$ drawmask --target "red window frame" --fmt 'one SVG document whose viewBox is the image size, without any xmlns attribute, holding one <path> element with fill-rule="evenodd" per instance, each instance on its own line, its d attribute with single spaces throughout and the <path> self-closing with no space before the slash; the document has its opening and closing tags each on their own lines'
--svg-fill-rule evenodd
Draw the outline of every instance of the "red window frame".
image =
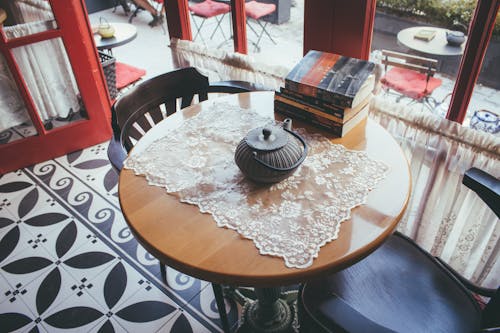
<svg viewBox="0 0 500 333">
<path fill-rule="evenodd" d="M 49 0 L 57 25 L 56 29 L 14 39 L 7 39 L 0 27 L 0 52 L 4 57 L 15 81 L 33 124 L 37 131 L 36 135 L 11 142 L 0 146 L 0 153 L 2 157 L 0 164 L 0 174 L 65 154 L 109 139 L 111 135 L 110 118 L 110 111 L 111 103 L 107 90 L 105 77 L 97 54 L 85 5 L 84 0 Z M 80 93 L 85 105 L 88 119 L 72 123 L 62 127 L 46 130 L 36 110 L 36 106 L 30 95 L 29 90 L 13 55 L 12 49 L 18 47 L 54 38 L 61 38 L 66 50 Z"/>
</svg>

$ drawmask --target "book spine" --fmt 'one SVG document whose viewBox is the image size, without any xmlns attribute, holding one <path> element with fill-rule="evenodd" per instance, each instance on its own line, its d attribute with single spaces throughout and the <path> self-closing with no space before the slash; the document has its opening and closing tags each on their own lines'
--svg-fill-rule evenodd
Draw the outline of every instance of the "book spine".
<svg viewBox="0 0 500 333">
<path fill-rule="evenodd" d="M 311 113 L 333 120 L 339 123 L 344 123 L 343 112 L 339 112 L 335 113 L 331 112 L 333 110 L 325 110 L 320 108 L 316 106 L 310 105 L 301 101 L 289 98 L 285 96 L 279 94 L 275 94 L 275 99 L 289 106 L 301 109 L 307 112 Z"/>
<path fill-rule="evenodd" d="M 323 112 L 331 114 L 338 117 L 343 118 L 344 112 L 344 107 L 336 105 L 335 103 L 329 102 L 295 92 L 285 88 L 281 88 L 281 92 L 277 93 L 287 98 L 291 99 L 295 101 L 309 104 L 313 106 L 322 110 Z"/>
<path fill-rule="evenodd" d="M 341 137 L 343 130 L 343 125 L 329 119 L 313 114 L 312 114 L 300 109 L 291 107 L 290 106 L 279 101 L 275 100 L 275 111 L 285 116 L 300 120 L 306 123 L 308 123 L 320 128 L 326 130 L 337 137 Z"/>
</svg>

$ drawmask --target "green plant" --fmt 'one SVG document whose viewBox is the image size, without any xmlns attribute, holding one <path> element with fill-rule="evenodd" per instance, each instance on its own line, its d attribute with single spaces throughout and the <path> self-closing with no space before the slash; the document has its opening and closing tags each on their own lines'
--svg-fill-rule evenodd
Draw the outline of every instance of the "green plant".
<svg viewBox="0 0 500 333">
<path fill-rule="evenodd" d="M 414 17 L 429 23 L 442 26 L 449 29 L 455 29 L 464 30 L 459 27 L 468 27 L 473 16 L 477 1 L 475 0 L 378 0 L 377 7 L 382 10 L 394 13 L 404 17 Z M 500 16 L 497 16 L 493 34 L 496 38 L 500 37 Z"/>
</svg>

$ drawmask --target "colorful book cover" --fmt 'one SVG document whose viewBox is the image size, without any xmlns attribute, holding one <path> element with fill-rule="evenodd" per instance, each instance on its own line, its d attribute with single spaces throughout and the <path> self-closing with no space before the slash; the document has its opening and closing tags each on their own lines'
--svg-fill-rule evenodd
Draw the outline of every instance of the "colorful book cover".
<svg viewBox="0 0 500 333">
<path fill-rule="evenodd" d="M 310 50 L 304 57 L 292 70 L 285 79 L 285 88 L 300 94 L 317 98 L 334 104 L 343 107 L 353 107 L 353 102 L 359 93 L 367 94 L 366 89 L 369 93 L 373 88 L 374 80 L 369 84 L 367 88 L 361 89 L 368 84 L 366 82 L 372 73 L 375 66 L 372 62 L 325 52 Z M 363 99 L 366 95 L 359 98 Z"/>
</svg>

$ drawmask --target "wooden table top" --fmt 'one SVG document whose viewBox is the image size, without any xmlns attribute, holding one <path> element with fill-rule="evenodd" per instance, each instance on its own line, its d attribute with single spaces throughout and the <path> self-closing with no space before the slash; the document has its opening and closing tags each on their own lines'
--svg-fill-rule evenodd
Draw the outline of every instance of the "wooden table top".
<svg viewBox="0 0 500 333">
<path fill-rule="evenodd" d="M 448 44 L 446 37 L 446 33 L 448 30 L 443 28 L 433 27 L 418 26 L 404 29 L 399 32 L 397 36 L 398 41 L 405 46 L 416 51 L 432 55 L 443 56 L 456 56 L 464 54 L 465 41 L 459 46 L 455 46 Z M 414 38 L 415 34 L 422 29 L 437 31 L 435 36 L 431 41 L 426 41 Z"/>
<path fill-rule="evenodd" d="M 210 214 L 201 214 L 197 206 L 182 203 L 163 188 L 148 185 L 144 177 L 134 175 L 133 170 L 123 169 L 119 179 L 119 197 L 122 210 L 126 220 L 137 239 L 148 251 L 166 264 L 184 273 L 205 280 L 222 284 L 243 286 L 268 287 L 300 283 L 324 273 L 333 272 L 352 265 L 376 249 L 394 230 L 406 207 L 410 191 L 411 182 L 408 164 L 400 148 L 387 131 L 373 121 L 368 119 L 357 126 L 343 138 L 331 140 L 350 149 L 366 151 L 371 158 L 384 161 L 391 167 L 388 175 L 368 195 L 367 203 L 352 210 L 350 220 L 343 222 L 338 238 L 321 248 L 319 255 L 310 267 L 304 269 L 286 268 L 283 259 L 260 254 L 252 241 L 241 237 L 236 231 L 218 227 Z M 180 126 L 185 119 L 222 100 L 245 108 L 251 107 L 263 114 L 273 116 L 273 92 L 255 92 L 231 95 L 210 100 L 190 107 L 171 116 L 157 125 L 138 142 L 131 153 L 138 153 L 168 130 Z M 296 121 L 293 127 L 305 127 L 312 131 L 318 130 Z"/>
</svg>

